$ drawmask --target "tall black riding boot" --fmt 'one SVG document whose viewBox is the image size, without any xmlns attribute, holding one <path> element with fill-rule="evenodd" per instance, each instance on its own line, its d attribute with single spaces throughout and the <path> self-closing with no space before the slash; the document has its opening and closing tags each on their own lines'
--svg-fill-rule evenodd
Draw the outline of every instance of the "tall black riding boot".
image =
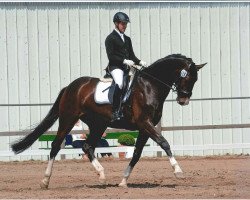
<svg viewBox="0 0 250 200">
<path fill-rule="evenodd" d="M 122 88 L 121 90 L 117 84 L 116 83 L 113 97 L 113 110 L 111 122 L 113 122 L 119 120 L 121 120 L 119 119 L 123 117 L 123 116 L 120 109 L 121 109 L 121 102 Z"/>
</svg>

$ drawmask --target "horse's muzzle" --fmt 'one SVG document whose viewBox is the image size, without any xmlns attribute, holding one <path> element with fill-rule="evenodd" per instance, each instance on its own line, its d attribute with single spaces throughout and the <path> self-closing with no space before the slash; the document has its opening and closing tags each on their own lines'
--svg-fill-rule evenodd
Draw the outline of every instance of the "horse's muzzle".
<svg viewBox="0 0 250 200">
<path fill-rule="evenodd" d="M 177 97 L 176 99 L 178 103 L 179 104 L 183 106 L 190 104 L 189 103 L 190 98 L 188 97 Z"/>
</svg>

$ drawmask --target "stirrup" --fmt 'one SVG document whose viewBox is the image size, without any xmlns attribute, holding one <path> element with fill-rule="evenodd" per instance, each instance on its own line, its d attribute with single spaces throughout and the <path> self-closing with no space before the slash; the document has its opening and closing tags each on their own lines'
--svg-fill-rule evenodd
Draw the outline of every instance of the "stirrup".
<svg viewBox="0 0 250 200">
<path fill-rule="evenodd" d="M 121 119 L 122 117 L 123 119 L 123 115 L 122 112 L 116 111 L 113 113 L 112 112 L 111 122 L 117 121 Z"/>
</svg>

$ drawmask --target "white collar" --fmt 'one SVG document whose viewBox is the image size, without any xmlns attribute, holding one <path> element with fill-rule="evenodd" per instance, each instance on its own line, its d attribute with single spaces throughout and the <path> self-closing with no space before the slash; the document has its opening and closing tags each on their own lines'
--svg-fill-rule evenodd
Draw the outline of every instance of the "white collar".
<svg viewBox="0 0 250 200">
<path fill-rule="evenodd" d="M 123 41 L 124 41 L 124 33 L 120 33 L 118 29 L 117 31 L 116 27 L 114 30 L 119 34 Z"/>
<path fill-rule="evenodd" d="M 121 36 L 125 35 L 123 34 L 125 33 L 120 33 L 120 31 L 115 28 L 114 30 Z"/>
</svg>

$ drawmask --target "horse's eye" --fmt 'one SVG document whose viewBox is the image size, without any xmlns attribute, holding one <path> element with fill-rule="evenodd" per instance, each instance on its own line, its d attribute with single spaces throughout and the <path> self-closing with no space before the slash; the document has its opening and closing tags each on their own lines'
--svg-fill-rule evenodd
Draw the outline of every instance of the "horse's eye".
<svg viewBox="0 0 250 200">
<path fill-rule="evenodd" d="M 187 76 L 188 72 L 184 69 L 182 71 L 181 69 L 180 75 L 183 79 L 184 78 Z"/>
</svg>

